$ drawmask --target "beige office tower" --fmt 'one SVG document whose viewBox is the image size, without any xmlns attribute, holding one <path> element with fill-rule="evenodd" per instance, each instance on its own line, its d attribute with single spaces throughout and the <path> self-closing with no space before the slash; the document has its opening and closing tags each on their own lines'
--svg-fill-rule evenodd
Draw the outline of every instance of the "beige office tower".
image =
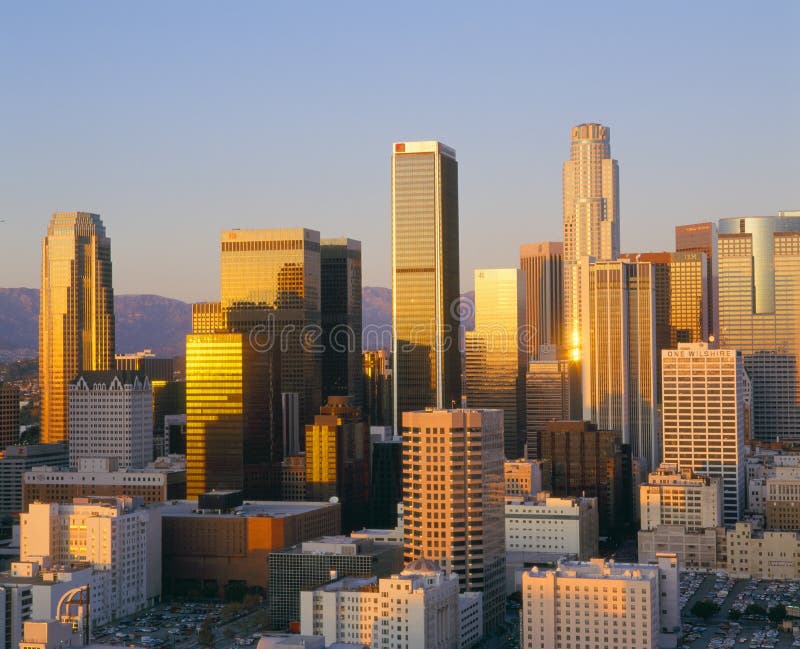
<svg viewBox="0 0 800 649">
<path fill-rule="evenodd" d="M 275 345 L 280 346 L 281 362 L 281 391 L 298 393 L 301 423 L 311 423 L 321 407 L 322 378 L 321 365 L 322 354 L 315 352 L 313 347 L 321 342 L 313 337 L 314 331 L 321 332 L 321 260 L 319 232 L 303 228 L 284 229 L 230 230 L 221 232 L 221 306 L 227 326 L 233 331 L 246 332 L 255 348 L 270 348 Z"/>
<path fill-rule="evenodd" d="M 541 345 L 554 345 L 562 352 L 562 338 L 564 306 L 563 299 L 564 280 L 563 269 L 563 242 L 541 242 L 520 245 L 520 267 L 524 273 L 525 289 L 526 323 L 524 334 L 525 349 L 529 359 L 540 359 L 539 353 Z"/>
<path fill-rule="evenodd" d="M 479 269 L 475 271 L 475 330 L 466 334 L 465 377 L 465 391 L 468 407 L 479 409 L 498 409 L 504 412 L 504 450 L 506 458 L 513 459 L 522 456 L 525 441 L 524 404 L 525 354 L 520 337 L 525 320 L 524 272 L 515 268 L 505 269 Z"/>
<path fill-rule="evenodd" d="M 403 487 L 405 560 L 430 559 L 438 562 L 447 573 L 456 572 L 459 576 L 461 591 L 483 591 L 485 629 L 493 629 L 502 623 L 505 609 L 504 469 L 503 452 L 503 414 L 496 410 L 429 410 L 403 413 Z"/>
<path fill-rule="evenodd" d="M 800 215 L 783 213 L 779 216 L 728 218 L 719 220 L 719 346 L 741 351 L 753 391 L 752 432 L 754 438 L 763 441 L 800 437 L 800 328 L 798 318 L 800 311 Z"/>
<path fill-rule="evenodd" d="M 41 438 L 44 444 L 68 439 L 68 384 L 82 371 L 114 369 L 115 330 L 110 243 L 99 215 L 82 212 L 58 212 L 53 214 L 42 247 L 42 281 L 39 323 L 39 378 L 41 393 Z"/>
<path fill-rule="evenodd" d="M 459 347 L 459 235 L 458 212 L 458 167 L 454 150 L 436 141 L 394 143 L 392 159 L 392 272 L 393 394 L 395 430 L 399 429 L 401 412 L 434 406 L 440 408 L 453 407 L 461 401 L 461 357 Z"/>
<path fill-rule="evenodd" d="M 620 234 L 618 164 L 610 155 L 610 129 L 604 125 L 589 123 L 574 127 L 571 132 L 570 160 L 565 162 L 563 168 L 563 235 L 564 257 L 564 331 L 562 343 L 569 359 L 580 360 L 582 327 L 580 302 L 582 293 L 579 263 L 582 257 L 588 256 L 600 261 L 613 260 L 619 256 Z"/>
<path fill-rule="evenodd" d="M 655 276 L 652 264 L 645 262 L 614 261 L 589 263 L 584 259 L 581 265 L 583 324 L 581 364 L 584 419 L 592 421 L 601 429 L 621 432 L 623 444 L 630 444 L 632 456 L 646 461 L 649 468 L 656 468 L 660 461 L 660 445 L 658 440 L 656 398 L 657 377 L 656 373 Z"/>
<path fill-rule="evenodd" d="M 746 407 L 749 399 L 749 383 L 740 351 L 728 349 L 710 349 L 707 343 L 679 344 L 677 350 L 663 350 L 662 355 L 662 388 L 663 454 L 664 462 L 674 466 L 680 471 L 690 469 L 699 475 L 720 478 L 723 497 L 723 520 L 726 525 L 733 525 L 740 519 L 745 507 L 745 472 L 744 451 Z"/>
</svg>

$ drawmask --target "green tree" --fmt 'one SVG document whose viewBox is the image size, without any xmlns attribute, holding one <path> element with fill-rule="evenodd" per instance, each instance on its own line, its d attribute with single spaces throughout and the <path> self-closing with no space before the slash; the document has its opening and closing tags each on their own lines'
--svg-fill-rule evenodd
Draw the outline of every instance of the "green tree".
<svg viewBox="0 0 800 649">
<path fill-rule="evenodd" d="M 728 613 L 728 619 L 734 621 L 739 620 L 741 616 L 741 614 L 739 610 L 732 608 L 731 608 Z"/>
<path fill-rule="evenodd" d="M 225 602 L 242 602 L 247 593 L 246 585 L 240 581 L 230 581 L 225 585 L 224 598 Z"/>
<path fill-rule="evenodd" d="M 719 606 L 714 602 L 710 600 L 700 600 L 694 604 L 691 610 L 692 614 L 705 620 L 707 620 L 715 615 L 719 612 Z"/>
<path fill-rule="evenodd" d="M 744 611 L 745 615 L 752 616 L 760 616 L 762 617 L 767 615 L 767 612 L 765 608 L 757 604 L 749 604 Z"/>
<path fill-rule="evenodd" d="M 787 614 L 786 608 L 783 604 L 779 604 L 771 608 L 770 608 L 767 615 L 768 615 L 769 620 L 776 624 L 782 622 L 786 618 Z"/>
</svg>

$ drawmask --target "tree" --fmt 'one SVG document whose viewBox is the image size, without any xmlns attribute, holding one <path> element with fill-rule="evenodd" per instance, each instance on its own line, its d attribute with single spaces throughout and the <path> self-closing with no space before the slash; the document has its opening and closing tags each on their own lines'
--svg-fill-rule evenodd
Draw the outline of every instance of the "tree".
<svg viewBox="0 0 800 649">
<path fill-rule="evenodd" d="M 758 616 L 762 617 L 767 615 L 767 612 L 765 608 L 757 604 L 749 604 L 744 611 L 745 615 L 752 616 Z"/>
<path fill-rule="evenodd" d="M 225 602 L 242 602 L 242 601 L 247 593 L 246 585 L 240 581 L 230 581 L 225 585 L 224 598 Z"/>
<path fill-rule="evenodd" d="M 707 600 L 700 600 L 694 604 L 691 610 L 692 614 L 705 620 L 707 620 L 715 615 L 719 612 L 719 607 L 715 602 L 705 599 Z"/>
<path fill-rule="evenodd" d="M 740 611 L 736 609 L 732 608 L 731 608 L 728 613 L 728 619 L 731 620 L 735 621 L 740 619 L 741 615 Z"/>
<path fill-rule="evenodd" d="M 201 646 L 205 647 L 209 647 L 213 646 L 214 640 L 214 633 L 209 623 L 204 621 L 201 626 L 198 636 L 198 642 Z"/>
<path fill-rule="evenodd" d="M 783 604 L 779 604 L 769 609 L 768 614 L 767 614 L 770 621 L 777 624 L 781 622 L 785 619 L 787 614 L 786 608 Z"/>
</svg>

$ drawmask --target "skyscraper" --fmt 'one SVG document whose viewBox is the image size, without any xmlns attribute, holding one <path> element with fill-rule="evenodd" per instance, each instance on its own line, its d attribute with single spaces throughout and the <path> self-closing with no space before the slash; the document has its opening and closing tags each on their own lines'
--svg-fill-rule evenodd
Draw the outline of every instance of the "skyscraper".
<svg viewBox="0 0 800 649">
<path fill-rule="evenodd" d="M 301 423 L 311 423 L 321 404 L 321 354 L 314 349 L 321 341 L 312 337 L 321 328 L 321 282 L 320 237 L 318 232 L 302 228 L 287 229 L 229 230 L 221 233 L 221 306 L 229 329 L 235 319 L 233 330 L 251 334 L 255 346 L 272 344 L 280 347 L 281 363 L 281 389 L 285 392 L 298 392 Z"/>
<path fill-rule="evenodd" d="M 539 434 L 545 431 L 548 422 L 557 421 L 580 420 L 582 416 L 582 405 L 580 395 L 580 376 L 577 363 L 564 359 L 554 360 L 530 360 L 526 375 L 526 426 L 527 458 L 532 459 L 539 459 Z"/>
<path fill-rule="evenodd" d="M 349 396 L 352 404 L 360 408 L 363 404 L 362 357 L 362 291 L 361 268 L 361 242 L 347 238 L 321 239 L 321 298 L 322 344 L 324 348 L 322 359 L 322 400 L 326 402 L 329 396 Z"/>
<path fill-rule="evenodd" d="M 228 489 L 243 490 L 248 498 L 277 498 L 282 454 L 282 431 L 280 425 L 280 358 L 277 345 L 267 353 L 254 347 L 243 333 L 188 334 L 186 346 L 187 497 L 192 498 L 213 489 Z"/>
<path fill-rule="evenodd" d="M 461 361 L 458 342 L 459 318 L 458 307 L 459 293 L 458 167 L 454 149 L 435 141 L 394 143 L 392 159 L 392 231 L 393 393 L 395 429 L 399 430 L 401 413 L 431 406 L 448 407 L 461 401 Z"/>
<path fill-rule="evenodd" d="M 800 216 L 785 215 L 720 219 L 719 227 L 719 346 L 739 350 L 743 353 L 745 368 L 752 382 L 753 397 L 752 430 L 754 438 L 764 440 L 800 436 L 800 327 L 797 322 L 800 309 Z"/>
<path fill-rule="evenodd" d="M 525 440 L 525 352 L 519 339 L 525 323 L 525 297 L 524 274 L 519 268 L 505 269 L 475 269 L 475 330 L 466 334 L 465 390 L 469 407 L 479 409 L 500 409 L 504 415 L 504 456 L 511 459 L 521 457 Z"/>
<path fill-rule="evenodd" d="M 582 297 L 583 351 L 581 355 L 584 411 L 584 417 L 603 429 L 620 431 L 623 444 L 630 444 L 633 457 L 645 459 L 651 469 L 660 463 L 660 448 L 656 423 L 657 401 L 655 306 L 655 276 L 652 263 L 617 261 L 587 263 L 585 257 L 581 265 L 583 293 Z"/>
<path fill-rule="evenodd" d="M 39 335 L 39 380 L 41 392 L 41 438 L 43 442 L 56 442 L 68 439 L 68 384 L 81 371 L 113 369 L 115 331 L 110 242 L 99 215 L 83 212 L 55 212 L 51 220 L 42 247 L 42 286 L 40 298 Z"/>
<path fill-rule="evenodd" d="M 718 336 L 718 302 L 717 298 L 718 270 L 718 232 L 716 224 L 712 222 L 699 223 L 675 227 L 675 248 L 677 252 L 701 252 L 706 254 L 706 288 L 708 314 L 707 318 L 709 335 Z"/>
<path fill-rule="evenodd" d="M 571 131 L 570 159 L 563 165 L 563 235 L 564 257 L 564 325 L 563 344 L 570 359 L 578 360 L 581 352 L 581 279 L 578 266 L 581 258 L 588 256 L 600 261 L 616 259 L 619 254 L 620 230 L 618 164 L 610 155 L 610 128 L 599 124 L 589 123 L 574 127 Z"/>
<path fill-rule="evenodd" d="M 502 413 L 496 410 L 430 410 L 403 413 L 403 464 L 405 559 L 411 561 L 424 558 L 437 561 L 448 574 L 454 572 L 459 575 L 461 591 L 483 591 L 484 621 L 488 630 L 502 623 L 505 607 L 504 473 L 503 456 Z"/>
<path fill-rule="evenodd" d="M 15 385 L 0 381 L 0 449 L 4 449 L 19 442 L 20 430 L 20 389 Z"/>
<path fill-rule="evenodd" d="M 563 353 L 562 338 L 564 323 L 564 299 L 563 242 L 543 242 L 539 243 L 524 244 L 520 245 L 520 267 L 524 273 L 525 289 L 526 321 L 525 337 L 526 341 L 526 353 L 531 358 L 538 359 L 540 345 L 556 345 Z"/>
<path fill-rule="evenodd" d="M 663 462 L 676 466 L 678 470 L 690 469 L 698 474 L 721 479 L 723 494 L 723 518 L 726 525 L 735 524 L 744 512 L 745 498 L 745 464 L 744 460 L 745 410 L 749 387 L 740 351 L 728 349 L 710 349 L 707 343 L 679 344 L 677 350 L 662 351 L 663 427 Z"/>
</svg>

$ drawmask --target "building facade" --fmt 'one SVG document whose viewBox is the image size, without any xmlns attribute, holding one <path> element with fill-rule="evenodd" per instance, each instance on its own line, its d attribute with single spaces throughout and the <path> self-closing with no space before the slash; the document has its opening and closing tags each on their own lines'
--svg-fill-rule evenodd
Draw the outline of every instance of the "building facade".
<svg viewBox="0 0 800 649">
<path fill-rule="evenodd" d="M 18 387 L 9 383 L 0 382 L 0 450 L 19 443 L 20 429 L 20 392 Z"/>
<path fill-rule="evenodd" d="M 428 407 L 449 408 L 461 402 L 461 364 L 458 335 L 460 323 L 458 307 L 460 296 L 459 277 L 458 166 L 454 149 L 435 141 L 394 143 L 392 159 L 392 360 L 394 428 L 399 432 L 402 413 Z"/>
<path fill-rule="evenodd" d="M 620 227 L 618 163 L 610 155 L 610 129 L 604 125 L 589 123 L 571 128 L 570 159 L 563 164 L 563 243 L 564 275 L 564 324 L 562 343 L 570 360 L 581 360 L 582 314 L 582 277 L 579 266 L 581 259 L 588 257 L 601 261 L 616 259 L 619 255 Z"/>
<path fill-rule="evenodd" d="M 549 360 L 531 360 L 528 364 L 526 375 L 526 433 L 527 457 L 531 459 L 539 458 L 539 436 L 546 428 L 547 422 L 556 421 L 579 420 L 582 416 L 582 411 L 580 365 L 574 361 L 553 359 Z"/>
<path fill-rule="evenodd" d="M 100 457 L 114 457 L 121 468 L 142 468 L 153 459 L 153 396 L 152 387 L 148 378 L 135 372 L 110 370 L 94 372 L 81 372 L 69 385 L 69 441 L 70 465 L 76 468 L 81 458 Z"/>
<path fill-rule="evenodd" d="M 57 443 L 7 447 L 0 458 L 0 515 L 17 514 L 23 511 L 23 474 L 39 466 L 50 466 L 56 468 L 66 468 L 69 464 L 69 451 L 66 441 Z"/>
<path fill-rule="evenodd" d="M 484 622 L 488 630 L 502 623 L 504 612 L 504 487 L 502 413 L 495 410 L 430 410 L 403 413 L 403 470 L 405 558 L 407 562 L 425 558 L 439 562 L 447 574 L 458 573 L 462 591 L 483 592 Z"/>
<path fill-rule="evenodd" d="M 41 439 L 45 444 L 68 439 L 68 385 L 82 371 L 107 370 L 114 368 L 115 330 L 110 242 L 99 215 L 82 212 L 55 212 L 42 243 L 42 265 L 39 325 L 39 382 L 41 393 Z"/>
<path fill-rule="evenodd" d="M 723 502 L 723 522 L 729 526 L 740 520 L 745 506 L 744 422 L 745 418 L 745 397 L 749 388 L 740 351 L 725 349 L 710 349 L 706 343 L 679 344 L 678 350 L 663 350 L 662 355 L 662 384 L 663 456 L 664 462 L 677 467 L 679 471 L 689 469 L 700 475 L 720 479 Z"/>
<path fill-rule="evenodd" d="M 717 291 L 718 279 L 718 230 L 716 224 L 712 222 L 699 223 L 675 227 L 675 248 L 677 252 L 693 252 L 705 254 L 706 269 L 705 274 L 708 315 L 707 320 L 709 335 L 718 336 L 718 295 Z M 677 341 L 681 342 L 698 342 L 696 341 Z"/>
<path fill-rule="evenodd" d="M 737 522 L 733 528 L 727 530 L 727 544 L 728 574 L 734 578 L 757 579 L 793 580 L 800 579 L 800 534 L 796 531 L 759 531 L 754 529 L 751 523 Z"/>
<path fill-rule="evenodd" d="M 504 418 L 504 452 L 506 458 L 513 459 L 522 456 L 525 442 L 525 377 L 526 355 L 522 337 L 525 325 L 525 286 L 523 272 L 515 269 L 475 269 L 475 330 L 465 334 L 466 351 L 464 381 L 467 404 L 470 408 L 502 410 Z"/>
<path fill-rule="evenodd" d="M 719 346 L 741 351 L 753 389 L 752 434 L 754 439 L 769 441 L 799 436 L 800 428 L 800 333 L 797 316 L 800 305 L 800 285 L 797 280 L 800 275 L 800 216 L 768 217 L 770 216 L 721 219 L 719 225 Z"/>
<path fill-rule="evenodd" d="M 691 469 L 678 470 L 674 465 L 662 464 L 657 470 L 650 473 L 646 484 L 640 486 L 640 524 L 642 530 L 650 530 L 662 525 L 681 525 L 690 530 L 719 527 L 722 523 L 723 503 L 719 479 L 706 476 L 696 476 Z"/>
<path fill-rule="evenodd" d="M 524 341 L 527 360 L 539 358 L 539 349 L 541 345 L 553 345 L 562 350 L 562 336 L 564 325 L 564 283 L 563 242 L 543 242 L 520 245 L 520 268 L 523 272 L 525 287 L 526 324 Z"/>
<path fill-rule="evenodd" d="M 726 529 L 722 527 L 689 530 L 683 525 L 660 525 L 649 530 L 639 530 L 638 535 L 638 562 L 643 563 L 655 563 L 659 554 L 670 553 L 677 555 L 681 566 L 693 569 L 708 570 L 727 569 Z"/>
<path fill-rule="evenodd" d="M 678 560 L 674 555 L 665 554 L 657 556 L 657 565 L 607 563 L 602 559 L 594 559 L 587 563 L 561 562 L 555 570 L 541 571 L 535 568 L 523 575 L 520 647 L 526 649 L 564 649 L 568 647 L 626 647 L 632 649 L 654 649 L 662 645 L 661 636 L 670 635 L 674 644 L 681 628 L 680 617 Z"/>
</svg>

